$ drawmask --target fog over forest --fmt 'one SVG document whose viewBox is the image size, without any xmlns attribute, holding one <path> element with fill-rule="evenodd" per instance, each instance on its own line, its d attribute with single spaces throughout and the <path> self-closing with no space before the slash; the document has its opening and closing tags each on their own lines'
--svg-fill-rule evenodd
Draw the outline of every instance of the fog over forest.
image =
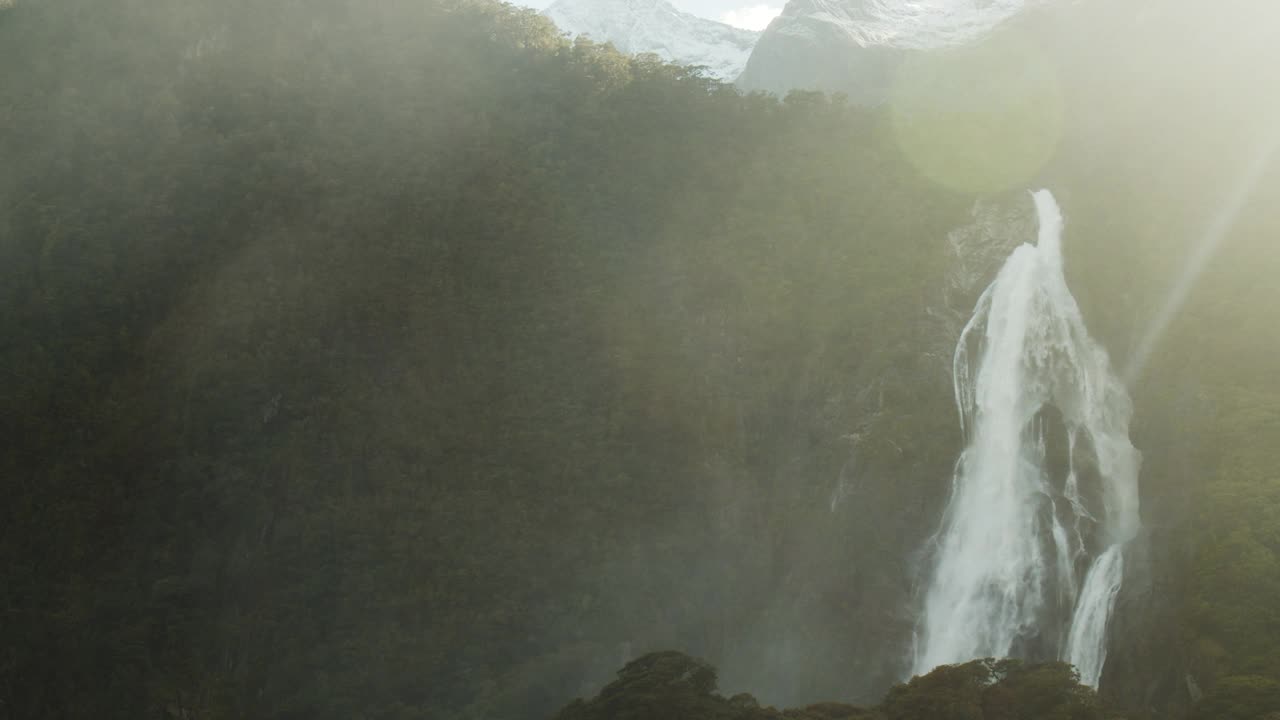
<svg viewBox="0 0 1280 720">
<path fill-rule="evenodd" d="M 0 0 L 0 530 L 0 718 L 615 720 L 1280 720 L 1280 92 L 1280 7 L 1254 0 L 792 0 L 760 31 L 715 22 L 753 3 L 560 0 L 540 10 L 489 0 Z"/>
</svg>

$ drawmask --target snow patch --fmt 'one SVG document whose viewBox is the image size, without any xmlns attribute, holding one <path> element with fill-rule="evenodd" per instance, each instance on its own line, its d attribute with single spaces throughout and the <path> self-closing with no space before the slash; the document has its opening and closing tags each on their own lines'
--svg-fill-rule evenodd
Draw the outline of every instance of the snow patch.
<svg viewBox="0 0 1280 720">
<path fill-rule="evenodd" d="M 542 12 L 563 31 L 572 36 L 584 35 L 598 42 L 610 42 L 620 51 L 628 54 L 653 53 L 670 62 L 704 67 L 707 75 L 730 82 L 741 73 L 761 33 L 702 18 L 683 12 L 664 0 L 559 0 Z"/>
<path fill-rule="evenodd" d="M 856 0 L 803 0 L 788 5 L 778 30 L 784 34 L 809 35 L 814 30 L 796 22 L 805 19 L 836 28 L 856 44 L 864 47 L 881 46 L 922 49 L 961 45 L 978 39 L 1021 11 L 1026 6 L 1040 0 Z"/>
</svg>

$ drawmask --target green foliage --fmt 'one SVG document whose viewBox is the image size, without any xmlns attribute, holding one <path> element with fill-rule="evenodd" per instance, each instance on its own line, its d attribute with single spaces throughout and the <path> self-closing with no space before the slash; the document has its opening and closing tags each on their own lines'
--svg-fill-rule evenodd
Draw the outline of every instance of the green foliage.
<svg viewBox="0 0 1280 720">
<path fill-rule="evenodd" d="M 1221 679 L 1215 688 L 1196 707 L 1191 720 L 1271 720 L 1280 710 L 1280 681 L 1258 676 L 1232 676 Z"/>
<path fill-rule="evenodd" d="M 985 659 L 958 665 L 944 666 L 892 689 L 880 708 L 888 720 L 1099 720 L 1104 717 L 1095 693 L 1079 683 L 1078 673 L 1066 663 L 1026 664 L 1016 660 L 999 660 Z"/>
<path fill-rule="evenodd" d="M 830 481 L 847 459 L 857 393 L 906 354 L 945 260 L 936 249 L 965 202 L 922 183 L 886 138 L 879 115 L 818 96 L 747 97 L 689 71 L 584 41 L 569 43 L 536 13 L 482 0 L 287 3 L 51 0 L 27 4 L 0 22 L 0 274 L 0 428 L 6 503 L 0 511 L 0 606 L 5 614 L 0 697 L 15 718 L 186 715 L 204 718 L 525 716 L 553 709 L 625 641 L 697 636 L 709 651 L 768 610 L 749 588 L 773 584 L 795 515 L 826 507 Z M 672 602 L 670 587 L 692 575 L 704 585 L 690 605 Z M 732 516 L 721 513 L 726 492 L 743 500 Z"/>
<path fill-rule="evenodd" d="M 598 696 L 588 701 L 576 700 L 558 714 L 555 720 L 604 720 L 610 718 L 680 718 L 684 719 L 793 720 L 1101 720 L 1104 716 L 1094 692 L 1081 684 L 1075 670 L 1064 663 L 1026 664 L 1013 660 L 980 660 L 961 665 L 945 666 L 893 688 L 878 708 L 865 709 L 836 703 L 824 703 L 780 712 L 772 708 L 762 708 L 747 694 L 727 700 L 715 693 L 715 672 L 705 663 L 671 651 L 647 655 L 627 665 Z"/>
<path fill-rule="evenodd" d="M 883 716 L 875 711 L 837 703 L 819 703 L 802 708 L 779 711 L 771 707 L 763 707 L 749 694 L 740 694 L 728 699 L 716 694 L 716 672 L 709 664 L 674 651 L 647 654 L 627 664 L 618 674 L 619 678 L 605 687 L 597 696 L 589 700 L 576 699 L 557 714 L 554 720 L 661 720 L 672 718 L 689 720 L 883 720 Z"/>
<path fill-rule="evenodd" d="M 925 676 L 913 678 L 908 684 L 893 687 L 883 705 L 889 720 L 905 720 L 909 718 L 938 718 L 942 720 L 979 720 L 983 717 L 982 708 L 982 695 L 987 686 L 994 680 L 992 663 L 977 661 L 967 664 L 941 667 Z"/>
<path fill-rule="evenodd" d="M 618 673 L 619 679 L 605 687 L 597 697 L 585 703 L 577 701 L 556 716 L 558 720 L 587 720 L 591 718 L 616 718 L 620 720 L 653 720 L 676 717 L 698 718 L 737 717 L 742 714 L 741 708 L 715 695 L 716 673 L 710 665 L 675 652 L 670 651 L 646 655 L 629 663 Z"/>
</svg>

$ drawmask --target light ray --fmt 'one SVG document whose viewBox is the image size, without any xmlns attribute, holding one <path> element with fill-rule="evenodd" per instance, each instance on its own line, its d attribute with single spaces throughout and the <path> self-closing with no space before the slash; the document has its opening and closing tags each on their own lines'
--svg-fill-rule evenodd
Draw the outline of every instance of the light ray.
<svg viewBox="0 0 1280 720">
<path fill-rule="evenodd" d="M 1280 123 L 1270 136 L 1264 139 L 1222 207 L 1214 217 L 1203 239 L 1189 258 L 1161 308 L 1149 324 L 1127 366 L 1123 377 L 1127 386 L 1132 387 L 1143 371 L 1161 338 L 1184 305 L 1202 273 L 1218 250 L 1280 148 Z"/>
</svg>

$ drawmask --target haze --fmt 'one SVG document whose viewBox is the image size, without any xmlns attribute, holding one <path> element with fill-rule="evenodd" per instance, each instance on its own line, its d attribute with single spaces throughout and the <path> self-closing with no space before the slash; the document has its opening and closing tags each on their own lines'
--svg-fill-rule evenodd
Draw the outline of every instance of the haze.
<svg viewBox="0 0 1280 720">
<path fill-rule="evenodd" d="M 1279 8 L 1250 0 L 996 3 L 797 0 L 759 36 L 671 13 L 657 0 L 576 4 L 574 18 L 599 30 L 585 40 L 532 9 L 486 0 L 320 0 L 262 3 L 203 0 L 0 0 L 0 624 L 0 718 L 595 720 L 649 717 L 732 720 L 1275 720 L 1280 698 L 1280 175 Z M 752 3 L 680 2 L 683 12 L 759 26 Z"/>
</svg>

